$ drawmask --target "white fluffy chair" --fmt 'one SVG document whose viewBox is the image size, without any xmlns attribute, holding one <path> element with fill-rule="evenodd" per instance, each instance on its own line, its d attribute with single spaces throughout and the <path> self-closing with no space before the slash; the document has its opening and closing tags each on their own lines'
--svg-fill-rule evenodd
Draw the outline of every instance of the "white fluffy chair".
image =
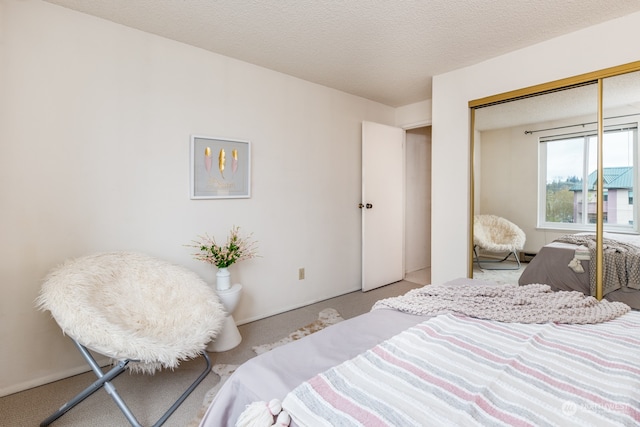
<svg viewBox="0 0 640 427">
<path fill-rule="evenodd" d="M 488 252 L 503 253 L 508 252 L 504 259 L 494 260 L 482 260 L 483 263 L 505 262 L 512 254 L 518 266 L 514 269 L 520 269 L 520 263 L 518 251 L 523 249 L 526 240 L 526 236 L 523 230 L 513 223 L 504 218 L 494 215 L 474 215 L 474 228 L 473 232 L 474 240 L 474 257 L 476 262 L 480 268 L 489 269 L 493 269 L 481 266 L 481 261 L 478 254 L 478 248 Z"/>
<path fill-rule="evenodd" d="M 162 368 L 175 368 L 182 361 L 203 355 L 207 366 L 197 379 L 169 409 L 155 425 L 162 425 L 210 371 L 211 363 L 204 348 L 221 330 L 226 313 L 215 292 L 194 273 L 186 269 L 142 254 L 127 252 L 115 252 L 92 255 L 67 261 L 52 271 L 46 278 L 36 303 L 39 310 L 48 310 L 66 335 L 70 337 L 99 379 L 44 421 L 41 426 L 50 424 L 101 387 L 105 387 L 133 426 L 140 425 L 109 382 L 127 369 L 151 374 Z M 109 356 L 118 363 L 105 374 L 87 349 Z"/>
</svg>

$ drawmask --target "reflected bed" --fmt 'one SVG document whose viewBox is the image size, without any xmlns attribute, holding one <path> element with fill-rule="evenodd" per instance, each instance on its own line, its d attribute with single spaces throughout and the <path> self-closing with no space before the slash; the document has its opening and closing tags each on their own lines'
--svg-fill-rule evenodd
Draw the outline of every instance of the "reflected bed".
<svg viewBox="0 0 640 427">
<path fill-rule="evenodd" d="M 589 250 L 583 245 L 576 244 L 559 241 L 555 241 L 543 247 L 529 263 L 523 272 L 518 282 L 521 285 L 536 283 L 548 284 L 553 290 L 576 291 L 590 295 L 590 272 L 591 264 Z M 605 300 L 623 302 L 635 309 L 640 309 L 640 291 L 629 287 L 623 287 L 604 295 Z M 640 247 L 640 236 L 604 233 L 604 238 Z M 578 235 L 586 235 L 586 233 L 579 233 Z"/>
</svg>

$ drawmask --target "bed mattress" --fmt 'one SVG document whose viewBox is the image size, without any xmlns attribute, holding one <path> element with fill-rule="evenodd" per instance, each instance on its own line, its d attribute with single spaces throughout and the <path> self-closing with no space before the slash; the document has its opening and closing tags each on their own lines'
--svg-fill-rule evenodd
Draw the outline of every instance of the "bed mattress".
<svg viewBox="0 0 640 427">
<path fill-rule="evenodd" d="M 452 370 L 465 383 L 474 375 L 481 375 L 491 385 L 507 391 L 499 396 L 508 402 L 495 407 L 522 422 L 518 425 L 537 425 L 527 421 L 542 408 L 553 409 L 548 419 L 564 418 L 562 423 L 551 422 L 546 425 L 585 425 L 584 421 L 598 415 L 597 425 L 637 425 L 640 420 L 640 364 L 638 356 L 640 344 L 633 331 L 640 325 L 640 312 L 626 313 L 636 317 L 615 319 L 622 323 L 610 332 L 608 322 L 593 325 L 511 324 L 461 317 L 456 320 L 466 324 L 459 326 L 445 317 L 422 316 L 381 308 L 337 324 L 256 357 L 239 367 L 220 389 L 201 422 L 200 427 L 233 426 L 249 404 L 278 399 L 286 404 L 300 387 L 313 383 L 313 377 L 331 376 L 331 372 L 344 366 L 353 366 L 354 360 L 363 357 L 368 360 L 367 353 L 393 349 L 394 358 L 405 367 L 407 358 L 435 365 L 419 372 L 425 379 L 460 358 L 456 366 L 465 367 L 471 371 Z M 472 417 L 474 425 L 483 425 L 468 406 L 477 404 L 472 395 L 467 403 L 455 403 L 447 399 L 411 406 L 410 411 L 418 412 L 447 403 L 441 412 L 448 422 L 440 425 L 462 425 L 449 416 L 455 413 L 466 420 Z M 602 392 L 601 384 L 592 386 L 601 367 L 610 365 L 615 357 L 614 367 L 620 379 L 613 381 L 605 372 L 598 379 L 613 387 L 612 391 Z M 533 353 L 531 346 L 542 349 L 538 361 L 514 370 L 513 362 Z M 511 391 L 539 381 L 536 392 L 544 395 L 534 402 L 530 401 L 531 393 L 523 391 L 516 397 Z M 430 330 L 426 345 L 445 346 L 436 350 L 418 344 L 418 339 L 404 339 L 407 333 L 422 335 Z M 482 369 L 470 367 L 469 360 L 480 360 L 480 366 L 496 364 L 497 374 L 482 374 Z M 587 380 L 575 384 L 577 372 L 582 372 L 577 358 L 593 368 L 594 373 L 579 375 Z M 447 285 L 496 284 L 471 279 L 456 279 Z M 515 375 L 514 380 L 523 384 L 503 386 L 506 371 Z M 520 351 L 512 357 L 503 351 L 492 347 L 500 344 Z M 549 370 L 548 361 L 557 359 L 560 353 L 564 354 L 559 366 Z M 531 412 L 528 416 L 512 410 L 514 402 Z M 587 336 L 582 327 L 604 329 L 592 336 Z M 556 330 L 570 330 L 573 342 L 567 336 L 555 337 Z M 483 413 L 495 418 L 490 403 L 495 400 L 489 395 L 488 408 Z M 599 343 L 598 349 L 594 347 L 598 335 L 612 338 Z M 609 353 L 616 334 L 620 335 L 618 346 Z M 431 385 L 421 384 L 415 388 L 416 392 L 427 390 Z M 608 408 L 610 402 L 627 402 L 619 407 Z M 430 398 L 441 392 L 435 390 L 421 397 Z M 573 409 L 587 412 L 573 418 Z M 460 393 L 468 395 L 466 386 L 459 386 Z M 451 391 L 455 381 L 441 389 Z M 549 392 L 552 384 L 561 394 Z M 405 341 L 407 346 L 401 347 L 395 340 Z M 586 400 L 576 400 L 576 392 Z M 584 387 L 593 389 L 585 394 Z M 458 343 L 455 349 L 449 341 Z M 621 384 L 629 378 L 629 385 Z M 570 413 L 564 413 L 566 404 Z M 561 374 L 566 381 L 559 381 Z M 515 425 L 509 422 L 500 425 Z M 309 407 L 307 402 L 301 408 Z"/>
<path fill-rule="evenodd" d="M 378 309 L 338 323 L 301 339 L 269 351 L 242 364 L 220 389 L 200 424 L 201 427 L 213 427 L 234 426 L 236 420 L 249 404 L 258 401 L 268 401 L 275 398 L 284 399 L 288 392 L 309 378 L 338 364 L 350 359 L 429 317 L 412 315 L 385 309 Z"/>
</svg>

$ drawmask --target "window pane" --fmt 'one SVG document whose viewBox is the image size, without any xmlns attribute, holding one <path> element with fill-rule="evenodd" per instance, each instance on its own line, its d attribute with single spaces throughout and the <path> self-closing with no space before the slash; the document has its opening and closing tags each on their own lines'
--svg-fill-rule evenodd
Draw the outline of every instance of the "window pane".
<svg viewBox="0 0 640 427">
<path fill-rule="evenodd" d="M 633 225 L 634 214 L 633 210 L 634 166 L 634 132 L 630 130 L 610 132 L 604 133 L 603 158 L 604 189 L 607 195 L 604 210 L 606 217 L 605 223 L 626 226 Z"/>
<path fill-rule="evenodd" d="M 608 196 L 603 208 L 606 214 L 605 229 L 609 226 L 611 230 L 622 227 L 632 227 L 637 230 L 634 222 L 638 215 L 634 206 L 634 191 L 638 181 L 637 164 L 638 155 L 637 146 L 637 129 L 640 115 L 640 72 L 636 71 L 603 79 L 603 119 L 605 131 L 603 145 L 603 171 L 605 175 L 603 185 Z"/>
<path fill-rule="evenodd" d="M 587 135 L 564 139 L 560 136 L 551 137 L 544 143 L 546 151 L 546 178 L 545 219 L 546 223 L 572 223 L 586 225 L 597 223 L 597 135 Z M 604 132 L 603 161 L 603 220 L 606 225 L 629 227 L 634 225 L 633 193 L 635 180 L 634 164 L 637 130 L 635 125 L 617 125 Z"/>
<path fill-rule="evenodd" d="M 585 137 L 571 139 L 551 141 L 546 142 L 546 207 L 545 222 L 569 223 L 582 222 L 582 188 L 584 172 L 584 158 L 585 150 L 584 146 Z"/>
</svg>

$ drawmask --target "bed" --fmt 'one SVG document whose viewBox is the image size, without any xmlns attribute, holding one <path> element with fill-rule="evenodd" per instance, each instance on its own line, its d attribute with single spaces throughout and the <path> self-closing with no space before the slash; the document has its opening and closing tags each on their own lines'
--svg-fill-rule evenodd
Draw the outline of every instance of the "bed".
<svg viewBox="0 0 640 427">
<path fill-rule="evenodd" d="M 578 291 L 590 295 L 590 278 L 591 258 L 588 248 L 583 245 L 559 241 L 555 241 L 544 246 L 529 263 L 523 272 L 518 282 L 521 285 L 536 283 L 542 283 L 550 285 L 553 290 Z M 621 288 L 605 294 L 604 298 L 610 301 L 618 301 L 623 302 L 635 309 L 640 309 L 640 290 L 625 286 Z M 604 233 L 603 238 L 640 247 L 640 236 L 622 234 Z M 585 236 L 589 233 L 579 233 L 575 236 Z"/>
<path fill-rule="evenodd" d="M 639 425 L 640 418 L 640 339 L 625 331 L 640 325 L 640 312 L 630 312 L 625 304 L 603 302 L 618 311 L 614 320 L 593 325 L 511 324 L 452 313 L 438 315 L 416 314 L 383 307 L 344 321 L 299 340 L 265 353 L 243 364 L 220 389 L 201 422 L 200 427 L 234 426 L 249 404 L 264 405 L 272 399 L 281 399 L 285 409 L 293 411 L 291 425 L 367 425 L 524 425 Z M 406 359 L 435 365 L 423 366 L 418 379 L 399 400 L 394 383 L 401 374 L 379 373 L 387 378 L 373 381 L 365 375 L 356 375 L 363 384 L 350 383 L 341 399 L 334 399 L 333 391 L 340 388 L 339 383 L 330 383 L 328 396 L 321 393 L 318 401 L 304 401 L 318 384 L 355 367 L 373 353 L 388 350 L 398 361 L 393 369 L 405 370 Z M 387 399 L 397 400 L 388 405 L 373 404 L 374 411 L 395 410 L 402 407 L 418 415 L 418 420 L 404 419 L 402 414 L 392 422 L 382 420 L 386 415 L 365 414 L 351 395 L 383 394 L 393 390 Z M 480 285 L 497 285 L 472 279 L 457 279 L 444 285 L 460 289 Z M 532 366 L 522 366 L 521 355 L 536 354 Z M 435 374 L 448 366 L 456 373 L 457 379 L 446 373 Z M 598 346 L 593 337 L 607 335 L 606 343 Z M 411 349 L 401 358 L 400 340 Z M 601 383 L 594 379 L 602 369 L 607 377 Z M 318 415 L 310 414 L 311 407 L 323 407 Z M 515 342 L 516 353 L 509 357 L 509 348 Z M 574 365 L 577 358 L 586 366 Z M 549 388 L 555 389 L 558 395 L 549 392 Z M 557 332 L 567 335 L 558 339 Z M 417 347 L 419 340 L 426 346 Z M 463 341 L 460 333 L 468 335 Z"/>
</svg>

